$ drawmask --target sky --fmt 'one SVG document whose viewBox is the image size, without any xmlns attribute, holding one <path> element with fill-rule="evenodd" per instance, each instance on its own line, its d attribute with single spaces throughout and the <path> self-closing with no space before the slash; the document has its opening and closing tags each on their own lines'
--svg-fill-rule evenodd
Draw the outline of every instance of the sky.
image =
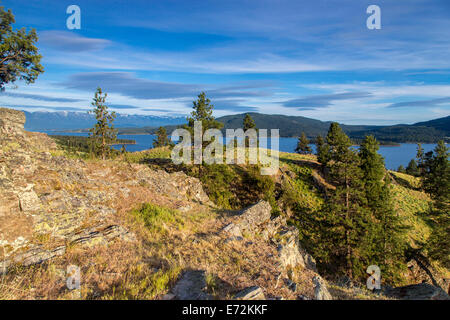
<svg viewBox="0 0 450 320">
<path fill-rule="evenodd" d="M 108 93 L 107 103 L 111 109 L 120 113 L 171 116 L 187 115 L 192 110 L 192 101 L 204 90 L 214 106 L 214 116 L 248 112 L 302 116 L 348 124 L 386 125 L 424 121 L 450 115 L 450 1 L 446 0 L 278 0 L 174 1 L 166 0 L 150 1 L 12 0 L 0 1 L 0 5 L 12 10 L 16 19 L 15 28 L 35 28 L 39 37 L 38 45 L 45 71 L 34 84 L 15 83 L 0 94 L 0 105 L 28 111 L 85 111 L 92 108 L 90 104 L 98 86 Z M 378 5 L 381 13 L 381 29 L 369 29 L 366 24 L 368 5 Z M 81 29 L 67 29 L 67 6 L 78 5 L 81 13 Z"/>
</svg>

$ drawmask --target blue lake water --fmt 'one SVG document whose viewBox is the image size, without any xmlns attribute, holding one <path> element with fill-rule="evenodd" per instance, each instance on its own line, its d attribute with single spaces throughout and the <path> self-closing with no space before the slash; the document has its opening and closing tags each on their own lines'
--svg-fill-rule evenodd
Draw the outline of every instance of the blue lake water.
<svg viewBox="0 0 450 320">
<path fill-rule="evenodd" d="M 397 169 L 401 165 L 406 166 L 412 158 L 415 158 L 417 146 L 416 144 L 402 144 L 398 146 L 380 146 L 379 152 L 385 159 L 386 168 L 393 170 Z M 155 136 L 153 135 L 118 135 L 118 139 L 131 139 L 136 141 L 136 145 L 125 145 L 127 151 L 140 151 L 152 148 L 152 146 Z M 281 137 L 279 140 L 279 150 L 283 152 L 294 152 L 298 139 L 296 138 L 289 138 Z M 435 148 L 436 144 L 421 144 L 425 152 L 431 151 Z M 87 133 L 68 133 L 46 132 L 49 134 L 72 135 L 87 136 Z M 122 145 L 116 145 L 115 148 L 120 149 Z M 311 145 L 314 152 L 315 150 L 315 145 Z M 270 147 L 270 139 L 268 139 L 269 145 Z"/>
</svg>

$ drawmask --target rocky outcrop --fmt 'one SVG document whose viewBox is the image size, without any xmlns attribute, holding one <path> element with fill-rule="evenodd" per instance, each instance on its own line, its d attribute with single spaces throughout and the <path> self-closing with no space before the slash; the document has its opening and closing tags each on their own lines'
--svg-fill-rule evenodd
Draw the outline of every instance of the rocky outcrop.
<svg viewBox="0 0 450 320">
<path fill-rule="evenodd" d="M 136 240 L 134 235 L 130 233 L 122 227 L 117 225 L 112 225 L 108 226 L 98 226 L 94 228 L 89 228 L 77 233 L 75 233 L 67 237 L 68 239 L 67 245 L 61 245 L 51 249 L 47 249 L 42 245 L 30 245 L 32 247 L 19 254 L 15 255 L 11 258 L 0 262 L 0 274 L 5 274 L 12 265 L 28 266 L 42 263 L 59 256 L 65 254 L 67 246 L 79 245 L 87 247 L 98 245 L 106 245 L 114 239 L 118 238 L 127 241 L 132 241 Z"/>
<path fill-rule="evenodd" d="M 201 270 L 190 270 L 184 272 L 172 290 L 175 299 L 184 300 L 210 300 L 211 296 L 207 292 L 207 286 L 206 282 L 205 271 Z"/>
<path fill-rule="evenodd" d="M 298 237 L 298 230 L 294 227 L 290 227 L 286 226 L 280 231 L 274 241 L 278 244 L 278 248 L 277 248 L 281 264 L 286 269 L 290 267 L 294 268 L 295 267 L 300 266 L 303 268 L 307 268 L 316 272 L 317 272 L 316 265 L 314 258 L 305 251 L 300 245 Z"/>
<path fill-rule="evenodd" d="M 310 255 L 300 246 L 298 234 L 298 230 L 292 226 L 288 226 L 285 217 L 279 216 L 271 219 L 271 205 L 266 201 L 262 200 L 257 203 L 241 211 L 237 216 L 234 222 L 227 224 L 221 231 L 229 235 L 228 241 L 241 239 L 244 232 L 256 234 L 257 233 L 261 234 L 265 240 L 269 241 L 276 245 L 281 266 L 285 270 L 300 266 L 317 272 L 314 258 Z"/>
<path fill-rule="evenodd" d="M 450 296 L 444 291 L 439 287 L 434 286 L 430 284 L 424 283 L 420 283 L 422 284 L 417 284 L 400 287 L 395 288 L 388 290 L 386 294 L 397 299 L 408 300 L 450 300 Z"/>
<path fill-rule="evenodd" d="M 25 116 L 22 112 L 0 107 L 0 262 L 5 267 L 15 263 L 27 265 L 44 262 L 63 253 L 60 244 L 75 244 L 87 247 L 107 243 L 113 239 L 131 240 L 135 237 L 118 224 L 117 216 L 120 210 L 128 210 L 140 203 L 150 201 L 155 198 L 167 203 L 173 203 L 175 208 L 191 208 L 192 203 L 211 204 L 199 180 L 178 172 L 170 174 L 164 171 L 152 170 L 145 165 L 109 161 L 91 162 L 57 155 L 62 153 L 57 147 L 53 139 L 42 133 L 33 133 L 24 131 Z M 35 239 L 43 237 L 49 239 L 47 247 L 53 242 L 55 247 L 44 250 Z"/>
<path fill-rule="evenodd" d="M 0 108 L 0 137 L 5 140 L 6 138 L 11 139 L 24 134 L 24 126 L 26 119 L 24 113 L 16 110 L 4 108 Z"/>
</svg>

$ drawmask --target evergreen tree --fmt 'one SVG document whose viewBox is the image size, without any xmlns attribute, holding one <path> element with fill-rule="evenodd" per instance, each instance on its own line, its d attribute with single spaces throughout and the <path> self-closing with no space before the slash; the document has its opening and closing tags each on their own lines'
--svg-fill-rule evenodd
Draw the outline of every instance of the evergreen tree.
<svg viewBox="0 0 450 320">
<path fill-rule="evenodd" d="M 188 124 L 183 126 L 183 128 L 189 131 L 191 135 L 193 144 L 194 140 L 194 129 L 195 121 L 200 121 L 202 124 L 202 130 L 201 134 L 202 138 L 206 130 L 211 129 L 221 129 L 223 126 L 223 124 L 214 119 L 213 112 L 214 107 L 211 103 L 210 99 L 206 98 L 205 92 L 201 92 L 198 96 L 197 100 L 193 102 L 193 110 L 190 115 L 187 119 Z M 210 143 L 214 143 L 214 141 L 208 142 L 203 140 L 202 145 L 202 154 L 204 149 Z M 202 177 L 202 171 L 203 157 L 202 160 L 202 164 L 198 165 L 199 176 Z M 194 162 L 195 160 L 195 151 L 194 153 Z"/>
<path fill-rule="evenodd" d="M 210 99 L 206 98 L 205 92 L 201 92 L 198 96 L 198 99 L 195 101 L 193 101 L 193 110 L 191 113 L 190 117 L 187 117 L 188 125 L 183 127 L 189 131 L 190 131 L 193 140 L 194 134 L 194 121 L 202 121 L 202 137 L 206 130 L 211 129 L 221 129 L 223 126 L 223 124 L 217 121 L 212 115 L 214 106 L 211 103 Z"/>
<path fill-rule="evenodd" d="M 308 154 L 312 152 L 311 148 L 309 145 L 309 141 L 306 136 L 304 132 L 302 132 L 301 135 L 298 140 L 297 146 L 295 150 L 295 152 L 302 154 Z"/>
<path fill-rule="evenodd" d="M 402 173 L 406 173 L 406 170 L 404 166 L 402 165 L 400 165 L 397 170 L 397 172 Z"/>
<path fill-rule="evenodd" d="M 364 208 L 365 202 L 362 185 L 362 171 L 359 166 L 360 162 L 356 151 L 351 148 L 352 143 L 347 135 L 345 134 L 337 123 L 331 123 L 326 139 L 329 151 L 327 166 L 332 183 L 336 186 L 335 192 L 328 200 L 325 206 L 328 223 L 329 226 L 327 232 L 334 240 L 326 245 L 331 246 L 328 250 L 331 258 L 337 266 L 342 266 L 350 278 L 361 277 L 364 275 L 366 266 L 361 264 L 363 255 L 364 248 L 361 248 L 369 220 L 367 210 Z"/>
<path fill-rule="evenodd" d="M 167 146 L 171 145 L 171 142 L 168 137 L 166 129 L 164 127 L 160 126 L 156 132 L 157 137 L 156 138 L 153 142 L 153 146 L 154 148 Z"/>
<path fill-rule="evenodd" d="M 378 154 L 379 144 L 373 136 L 367 136 L 361 144 L 359 155 L 361 160 L 362 178 L 364 182 L 364 190 L 368 208 L 371 216 L 369 225 L 367 227 L 364 249 L 366 264 L 376 264 L 381 268 L 384 278 L 394 281 L 398 279 L 404 266 L 403 259 L 406 242 L 404 235 L 405 230 L 402 226 L 400 219 L 394 210 L 390 188 L 390 181 L 388 178 L 384 179 L 386 173 L 383 157 Z"/>
<path fill-rule="evenodd" d="M 249 129 L 256 129 L 256 125 L 252 117 L 248 114 L 246 114 L 243 121 L 243 130 L 245 131 Z"/>
<path fill-rule="evenodd" d="M 246 114 L 243 121 L 243 128 L 244 132 L 250 129 L 254 129 L 257 131 L 256 125 L 252 117 L 248 114 Z M 245 146 L 248 147 L 250 146 L 249 139 L 249 137 L 245 137 Z M 256 142 L 257 144 L 257 141 Z"/>
<path fill-rule="evenodd" d="M 448 243 L 450 238 L 450 173 L 449 154 L 448 149 L 445 144 L 441 139 L 438 143 L 431 157 L 428 152 L 425 158 L 425 167 L 427 170 L 423 179 L 424 190 L 429 193 L 433 201 L 433 206 L 431 214 L 434 222 L 434 227 L 428 243 L 429 255 L 433 258 L 439 260 L 445 267 L 450 268 L 450 247 Z"/>
<path fill-rule="evenodd" d="M 320 162 L 322 165 L 326 165 L 328 161 L 329 154 L 329 150 L 327 145 L 326 145 L 324 140 L 321 135 L 316 138 L 316 153 L 319 164 Z"/>
<path fill-rule="evenodd" d="M 415 160 L 413 158 L 409 163 L 406 169 L 406 173 L 413 176 L 419 176 L 419 169 Z"/>
<path fill-rule="evenodd" d="M 420 177 L 423 173 L 424 159 L 425 156 L 423 147 L 422 147 L 421 143 L 418 143 L 417 147 L 417 151 L 416 155 L 417 165 Z"/>
<path fill-rule="evenodd" d="M 5 84 L 14 82 L 21 79 L 27 83 L 33 83 L 40 74 L 44 72 L 44 68 L 40 63 L 42 56 L 38 54 L 38 50 L 35 44 L 38 39 L 36 32 L 33 28 L 28 34 L 24 28 L 13 32 L 12 24 L 16 22 L 11 10 L 5 11 L 3 5 L 0 8 L 0 90 L 4 90 Z"/>
<path fill-rule="evenodd" d="M 88 113 L 94 113 L 97 121 L 93 128 L 89 129 L 89 139 L 91 143 L 92 149 L 95 153 L 101 155 L 102 159 L 105 160 L 107 155 L 111 152 L 110 145 L 115 143 L 117 139 L 117 131 L 114 127 L 113 123 L 116 116 L 115 112 L 109 113 L 108 108 L 105 104 L 106 99 L 107 95 L 105 92 L 104 96 L 100 87 L 98 87 L 92 102 L 93 110 Z"/>
</svg>

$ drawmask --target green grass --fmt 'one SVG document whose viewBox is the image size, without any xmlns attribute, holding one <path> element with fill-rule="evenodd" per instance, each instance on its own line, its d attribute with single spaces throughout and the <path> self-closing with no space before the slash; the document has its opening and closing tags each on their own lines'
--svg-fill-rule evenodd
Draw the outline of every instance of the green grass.
<svg viewBox="0 0 450 320">
<path fill-rule="evenodd" d="M 149 275 L 144 271 L 140 264 L 136 266 L 136 267 L 128 271 L 124 281 L 117 286 L 113 288 L 112 293 L 103 297 L 103 299 L 110 300 L 146 299 L 149 300 L 154 299 L 168 292 L 171 286 L 175 283 L 181 272 L 182 268 L 178 266 L 173 266 L 166 269 L 161 269 Z"/>
<path fill-rule="evenodd" d="M 165 224 L 172 224 L 178 226 L 176 227 L 182 228 L 184 224 L 184 220 L 177 211 L 162 207 L 149 203 L 145 203 L 138 209 L 132 210 L 131 214 L 135 216 L 139 221 L 143 222 L 146 227 L 151 231 L 163 234 L 166 232 Z"/>
<path fill-rule="evenodd" d="M 389 171 L 389 172 L 394 178 L 396 182 L 407 188 L 414 189 L 419 189 L 421 185 L 421 181 L 420 178 L 412 176 L 407 174 L 394 171 Z"/>
<path fill-rule="evenodd" d="M 427 214 L 432 200 L 423 192 L 417 191 L 398 185 L 393 185 L 392 190 L 394 201 L 394 208 L 403 219 L 405 225 L 409 227 L 408 236 L 413 247 L 427 240 L 431 232 L 431 228 L 427 222 Z"/>
<path fill-rule="evenodd" d="M 133 163 L 144 163 L 149 161 L 147 160 L 158 159 L 170 159 L 171 155 L 171 149 L 168 147 L 157 147 L 159 148 L 155 148 L 137 152 L 127 152 L 124 157 L 126 161 Z"/>
</svg>

